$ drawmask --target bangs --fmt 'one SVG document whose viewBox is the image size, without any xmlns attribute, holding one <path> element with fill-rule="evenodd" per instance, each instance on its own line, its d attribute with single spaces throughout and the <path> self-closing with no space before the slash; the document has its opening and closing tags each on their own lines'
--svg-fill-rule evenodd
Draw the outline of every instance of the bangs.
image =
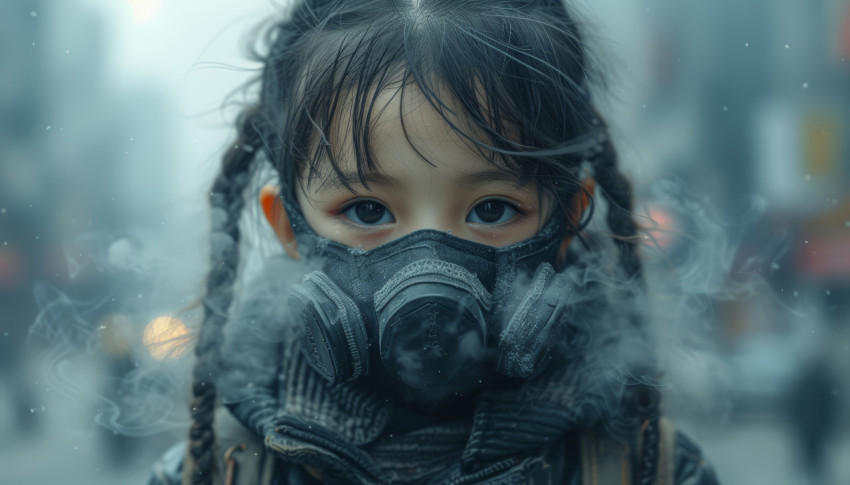
<svg viewBox="0 0 850 485">
<path fill-rule="evenodd" d="M 354 2 L 339 2 L 325 19 L 303 35 L 293 48 L 303 62 L 290 91 L 284 95 L 286 111 L 281 114 L 285 149 L 276 163 L 290 191 L 296 183 L 327 182 L 330 177 L 351 190 L 340 165 L 339 150 L 343 139 L 350 137 L 353 153 L 352 164 L 362 185 L 368 187 L 368 175 L 381 170 L 372 150 L 374 123 L 388 106 L 377 98 L 386 89 L 397 89 L 397 96 L 409 95 L 408 89 L 417 89 L 456 135 L 471 144 L 488 163 L 515 176 L 520 183 L 531 182 L 558 195 L 559 202 L 568 201 L 580 185 L 580 164 L 599 150 L 604 133 L 589 103 L 588 80 L 592 78 L 575 25 L 562 15 L 554 15 L 546 5 L 516 7 L 497 1 L 478 7 L 469 2 L 426 1 L 410 4 L 391 3 L 396 7 L 367 13 Z M 432 163 L 417 150 L 404 127 L 404 113 L 398 113 L 409 144 L 428 163 Z"/>
</svg>

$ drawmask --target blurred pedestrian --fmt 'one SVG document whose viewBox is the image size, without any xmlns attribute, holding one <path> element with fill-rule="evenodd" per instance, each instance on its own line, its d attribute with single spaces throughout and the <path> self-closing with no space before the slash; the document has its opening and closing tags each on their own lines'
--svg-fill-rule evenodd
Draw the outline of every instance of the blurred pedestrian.
<svg viewBox="0 0 850 485">
<path fill-rule="evenodd" d="M 819 349 L 818 353 L 802 367 L 800 373 L 790 387 L 788 399 L 789 422 L 791 425 L 802 466 L 811 484 L 821 484 L 828 475 L 828 466 L 825 455 L 837 421 L 838 401 L 838 380 L 829 360 L 829 353 Z"/>
</svg>

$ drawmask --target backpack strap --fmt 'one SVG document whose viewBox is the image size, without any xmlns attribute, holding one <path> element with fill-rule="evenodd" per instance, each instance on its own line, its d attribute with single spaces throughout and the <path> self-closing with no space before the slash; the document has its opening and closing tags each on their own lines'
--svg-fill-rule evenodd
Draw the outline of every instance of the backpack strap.
<svg viewBox="0 0 850 485">
<path fill-rule="evenodd" d="M 217 459 L 213 473 L 213 485 L 271 485 L 273 477 L 275 460 L 273 456 L 266 452 L 264 442 L 241 424 L 226 409 L 218 409 L 215 415 L 215 429 L 216 433 L 215 454 Z M 184 465 L 182 484 L 189 484 L 193 483 L 189 474 L 189 467 Z M 187 445 L 184 464 L 191 463 L 192 458 Z"/>
<path fill-rule="evenodd" d="M 674 485 L 674 456 L 676 441 L 675 437 L 676 433 L 675 427 L 672 422 L 662 417 L 659 421 L 659 460 L 656 480 L 657 485 Z"/>
<path fill-rule="evenodd" d="M 613 439 L 603 431 L 598 428 L 581 432 L 580 439 L 582 470 L 582 485 L 631 485 L 630 455 L 628 444 Z"/>
<path fill-rule="evenodd" d="M 629 444 L 615 439 L 600 429 L 591 429 L 581 433 L 580 438 L 582 474 L 582 485 L 631 485 L 633 480 L 632 455 Z M 668 419 L 663 418 L 659 419 L 659 459 L 655 485 L 674 485 L 674 467 L 675 427 Z M 637 456 L 640 456 L 641 435 L 637 435 Z"/>
</svg>

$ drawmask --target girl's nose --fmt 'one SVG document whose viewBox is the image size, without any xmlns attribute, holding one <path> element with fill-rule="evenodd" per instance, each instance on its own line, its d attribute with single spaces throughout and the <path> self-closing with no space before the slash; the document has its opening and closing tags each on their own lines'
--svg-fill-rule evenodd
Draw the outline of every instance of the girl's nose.
<svg viewBox="0 0 850 485">
<path fill-rule="evenodd" d="M 415 216 L 411 222 L 410 232 L 427 229 L 434 230 L 451 234 L 457 234 L 460 229 L 452 218 L 438 214 L 424 214 L 419 216 Z"/>
</svg>

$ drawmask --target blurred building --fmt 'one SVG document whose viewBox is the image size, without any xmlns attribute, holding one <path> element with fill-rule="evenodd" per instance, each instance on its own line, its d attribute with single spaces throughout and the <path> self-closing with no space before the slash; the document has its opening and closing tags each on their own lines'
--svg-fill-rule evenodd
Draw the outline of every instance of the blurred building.
<svg viewBox="0 0 850 485">
<path fill-rule="evenodd" d="M 770 236 L 786 235 L 787 251 L 772 256 L 764 272 L 784 301 L 793 303 L 794 291 L 799 295 L 815 286 L 821 295 L 840 293 L 850 282 L 850 135 L 850 46 L 850 2 L 843 0 L 782 1 L 758 0 L 743 2 L 724 0 L 700 5 L 666 0 L 647 1 L 645 38 L 649 79 L 645 105 L 647 123 L 644 150 L 655 157 L 649 171 L 652 177 L 672 175 L 682 178 L 700 200 L 703 196 L 720 211 L 721 220 L 756 227 L 743 241 L 741 251 L 752 256 L 766 251 L 783 252 L 771 247 Z M 768 211 L 755 221 L 746 220 L 756 198 L 763 200 Z"/>
<path fill-rule="evenodd" d="M 0 387 L 4 388 L 2 406 L 10 406 L 17 422 L 27 428 L 36 417 L 29 411 L 34 405 L 32 380 L 18 368 L 26 355 L 24 350 L 28 329 L 37 312 L 31 289 L 37 279 L 51 279 L 55 271 L 57 243 L 54 232 L 48 223 L 58 182 L 51 171 L 45 144 L 46 133 L 51 128 L 47 119 L 48 104 L 44 94 L 50 84 L 46 76 L 47 66 L 46 57 L 34 54 L 43 48 L 47 33 L 37 17 L 44 3 L 40 0 L 14 0 L 0 5 L 0 309 Z"/>
<path fill-rule="evenodd" d="M 735 438 L 777 452 L 797 450 L 791 443 L 807 442 L 808 458 L 799 462 L 773 454 L 772 463 L 787 462 L 791 473 L 761 474 L 758 483 L 802 483 L 802 463 L 820 463 L 811 450 L 822 450 L 824 467 L 832 456 L 833 476 L 850 477 L 838 456 L 847 456 L 850 431 L 850 377 L 842 370 L 850 367 L 850 172 L 850 0 L 755 0 L 744 2 L 729 0 L 699 3 L 656 0 L 645 3 L 643 38 L 648 80 L 642 99 L 631 101 L 646 113 L 646 124 L 628 133 L 653 162 L 644 164 L 639 178 L 644 184 L 664 175 L 678 177 L 692 190 L 694 199 L 707 201 L 731 233 L 742 233 L 728 280 L 755 281 L 754 274 L 769 287 L 752 286 L 754 293 L 714 303 L 708 312 L 714 327 L 708 334 L 728 367 L 728 385 L 715 399 L 728 406 L 740 429 L 749 429 L 752 436 Z M 730 483 L 756 483 L 745 479 L 756 460 L 748 454 L 746 463 L 730 455 L 727 461 L 720 460 L 721 478 L 734 476 Z M 711 459 L 713 442 L 724 438 L 707 433 L 696 438 L 707 442 Z M 815 483 L 846 483 L 814 477 Z M 758 441 L 757 432 L 769 437 L 770 442 Z"/>
<path fill-rule="evenodd" d="M 40 418 L 47 388 L 39 374 L 56 370 L 35 369 L 31 364 L 59 365 L 63 362 L 39 362 L 44 351 L 62 349 L 65 360 L 81 354 L 101 361 L 103 370 L 92 375 L 68 374 L 64 385 L 80 393 L 80 382 L 99 383 L 100 389 L 77 397 L 90 400 L 91 407 L 104 407 L 103 400 L 116 400 L 123 376 L 134 368 L 133 347 L 120 339 L 141 340 L 142 331 L 151 311 L 148 276 L 128 265 L 115 265 L 113 243 L 119 241 L 132 253 L 137 233 L 155 234 L 163 220 L 164 198 L 172 162 L 165 97 L 158 88 L 142 83 L 135 87 L 114 83 L 107 73 L 106 45 L 111 41 L 101 13 L 80 1 L 11 0 L 0 5 L 0 308 L 0 385 L 4 402 L 9 395 L 13 421 L 24 425 Z M 109 430 L 103 434 L 110 439 L 115 435 Z M 105 449 L 117 450 L 115 441 Z"/>
</svg>

